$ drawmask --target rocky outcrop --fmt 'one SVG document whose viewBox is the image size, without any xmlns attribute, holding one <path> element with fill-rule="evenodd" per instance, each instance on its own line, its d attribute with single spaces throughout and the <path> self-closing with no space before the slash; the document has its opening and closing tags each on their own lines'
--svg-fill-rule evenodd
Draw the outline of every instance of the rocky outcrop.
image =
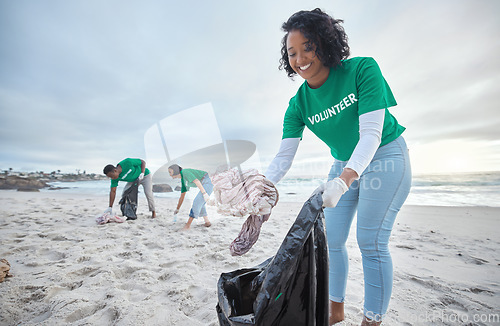
<svg viewBox="0 0 500 326">
<path fill-rule="evenodd" d="M 154 185 L 153 186 L 153 192 L 159 193 L 168 192 L 173 192 L 173 191 L 170 185 L 166 184 L 156 184 Z"/>
<path fill-rule="evenodd" d="M 13 276 L 10 272 L 10 266 L 9 262 L 5 259 L 0 259 L 0 282 L 3 282 L 6 277 L 10 277 Z"/>
<path fill-rule="evenodd" d="M 36 188 L 22 187 L 20 188 L 18 188 L 17 191 L 22 192 L 40 192 L 40 190 Z"/>
<path fill-rule="evenodd" d="M 0 189 L 17 189 L 21 191 L 35 191 L 42 188 L 48 187 L 48 185 L 43 181 L 32 178 L 29 178 L 17 176 L 7 176 L 5 177 L 0 177 Z"/>
</svg>

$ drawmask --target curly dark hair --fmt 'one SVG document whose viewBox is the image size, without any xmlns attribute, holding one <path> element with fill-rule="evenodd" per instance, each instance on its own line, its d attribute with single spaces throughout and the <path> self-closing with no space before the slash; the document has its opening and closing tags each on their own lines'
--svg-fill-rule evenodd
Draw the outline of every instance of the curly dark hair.
<svg viewBox="0 0 500 326">
<path fill-rule="evenodd" d="M 296 73 L 290 65 L 288 57 L 287 45 L 286 43 L 289 32 L 293 30 L 298 30 L 314 45 L 316 54 L 322 63 L 328 67 L 335 67 L 341 63 L 341 60 L 347 59 L 350 53 L 350 49 L 348 43 L 348 38 L 343 27 L 339 24 L 344 20 L 337 20 L 327 14 L 320 9 L 317 8 L 311 11 L 300 11 L 292 15 L 282 26 L 282 30 L 286 33 L 282 40 L 281 56 L 279 70 L 284 69 L 289 77 L 293 77 Z"/>
</svg>

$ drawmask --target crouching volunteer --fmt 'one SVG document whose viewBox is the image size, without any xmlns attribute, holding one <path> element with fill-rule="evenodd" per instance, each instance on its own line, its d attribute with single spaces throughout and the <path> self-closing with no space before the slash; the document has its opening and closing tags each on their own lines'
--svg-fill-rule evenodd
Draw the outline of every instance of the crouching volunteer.
<svg viewBox="0 0 500 326">
<path fill-rule="evenodd" d="M 118 163 L 116 167 L 111 164 L 104 167 L 103 173 L 111 179 L 111 186 L 109 198 L 109 208 L 105 211 L 112 212 L 112 208 L 116 195 L 116 191 L 119 181 L 126 181 L 127 183 L 124 189 L 124 193 L 136 180 L 142 185 L 148 202 L 149 210 L 152 214 L 152 218 L 156 217 L 154 197 L 152 187 L 153 184 L 150 172 L 146 167 L 146 163 L 144 160 L 136 158 L 127 158 Z"/>
<path fill-rule="evenodd" d="M 194 219 L 202 216 L 204 219 L 206 228 L 211 226 L 206 209 L 206 201 L 208 201 L 213 189 L 213 185 L 207 172 L 199 170 L 186 168 L 184 169 L 175 163 L 169 167 L 168 170 L 171 177 L 177 179 L 181 179 L 181 195 L 174 213 L 175 216 L 179 212 L 185 197 L 186 192 L 188 191 L 190 187 L 198 187 L 199 192 L 193 201 L 188 220 L 183 229 L 184 230 L 189 229 Z"/>
</svg>

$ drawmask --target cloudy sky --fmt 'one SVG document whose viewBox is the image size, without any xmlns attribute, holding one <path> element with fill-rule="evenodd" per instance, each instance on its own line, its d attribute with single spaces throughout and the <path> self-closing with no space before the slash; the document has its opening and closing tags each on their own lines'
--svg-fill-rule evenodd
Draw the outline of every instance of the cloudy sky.
<svg viewBox="0 0 500 326">
<path fill-rule="evenodd" d="M 312 1 L 298 0 L 278 1 L 256 0 L 226 1 L 168 1 L 80 0 L 70 1 L 0 0 L 0 169 L 33 170 L 73 172 L 77 169 L 100 173 L 106 163 L 115 163 L 126 157 L 146 157 L 144 138 L 148 129 L 171 115 L 204 103 L 211 103 L 222 139 L 246 140 L 254 143 L 264 167 L 272 159 L 279 146 L 283 116 L 289 100 L 303 81 L 298 77 L 293 81 L 277 69 L 282 35 L 281 24 L 296 11 L 318 7 L 345 21 L 344 26 L 349 36 L 352 56 L 370 56 L 377 60 L 400 105 L 390 110 L 407 129 L 404 135 L 409 145 L 414 171 L 418 173 L 499 170 L 500 164 L 500 88 L 500 2 L 496 0 L 446 0 Z M 332 160 L 327 147 L 306 131 L 292 173 L 326 174 Z M 184 128 L 196 134 L 206 121 L 194 118 L 184 122 Z"/>
</svg>

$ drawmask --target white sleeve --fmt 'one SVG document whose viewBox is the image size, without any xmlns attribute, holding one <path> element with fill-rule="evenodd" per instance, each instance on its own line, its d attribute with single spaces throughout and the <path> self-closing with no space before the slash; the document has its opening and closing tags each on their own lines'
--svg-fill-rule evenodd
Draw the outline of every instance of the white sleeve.
<svg viewBox="0 0 500 326">
<path fill-rule="evenodd" d="M 385 115 L 385 109 L 380 109 L 363 114 L 359 116 L 359 128 L 360 138 L 345 168 L 351 168 L 360 176 L 372 160 L 377 150 L 380 145 Z"/>
<path fill-rule="evenodd" d="M 300 138 L 286 138 L 282 139 L 279 150 L 275 157 L 269 166 L 265 174 L 266 178 L 274 184 L 278 183 L 283 177 L 287 173 L 291 166 L 300 142 Z"/>
</svg>

